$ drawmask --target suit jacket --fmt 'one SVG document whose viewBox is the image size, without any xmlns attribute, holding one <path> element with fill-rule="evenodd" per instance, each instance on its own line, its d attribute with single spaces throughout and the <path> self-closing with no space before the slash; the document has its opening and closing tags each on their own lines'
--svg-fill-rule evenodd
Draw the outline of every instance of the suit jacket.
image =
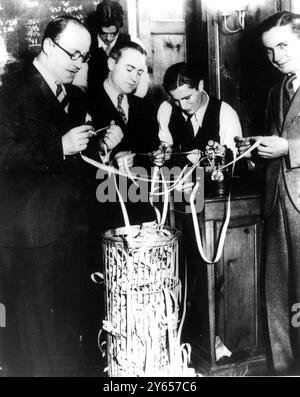
<svg viewBox="0 0 300 397">
<path fill-rule="evenodd" d="M 63 157 L 61 138 L 71 127 L 83 124 L 86 111 L 83 94 L 79 89 L 73 86 L 66 87 L 70 100 L 68 116 L 64 111 L 57 99 L 37 69 L 32 64 L 27 71 L 17 73 L 0 89 L 0 245 L 7 247 L 30 247 L 43 246 L 59 239 L 60 235 L 72 229 L 71 222 L 77 212 L 74 212 L 81 199 L 81 161 L 78 155 Z"/>
<path fill-rule="evenodd" d="M 273 159 L 267 162 L 266 177 L 266 193 L 265 197 L 266 203 L 266 215 L 270 214 L 274 206 L 277 193 L 280 174 L 282 169 L 283 182 L 287 192 L 297 210 L 300 211 L 300 122 L 300 89 L 297 90 L 286 115 L 284 115 L 283 105 L 284 103 L 283 89 L 285 78 L 271 90 L 269 96 L 267 111 L 267 130 L 269 135 L 276 135 L 287 139 L 289 144 L 289 154 L 283 158 Z"/>
<path fill-rule="evenodd" d="M 98 45 L 97 37 L 95 34 L 92 41 L 91 47 L 90 54 L 91 52 L 91 57 L 89 61 L 88 76 L 88 88 L 90 96 L 97 95 L 98 91 L 101 87 L 108 74 L 108 70 L 107 61 L 108 57 L 106 53 L 103 48 L 99 48 Z M 116 41 L 115 46 L 118 46 L 130 40 L 130 36 L 128 34 L 120 33 Z"/>
<path fill-rule="evenodd" d="M 121 142 L 114 150 L 115 153 L 124 150 L 130 150 L 136 153 L 147 153 L 157 149 L 159 145 L 158 130 L 158 123 L 156 117 L 156 113 L 146 99 L 142 99 L 131 94 L 127 96 L 129 105 L 128 123 L 125 125 L 122 118 L 102 86 L 98 93 L 97 97 L 90 105 L 91 113 L 95 130 L 107 126 L 113 120 L 120 126 L 124 134 L 124 138 Z M 97 224 L 104 229 L 120 227 L 124 225 L 121 209 L 119 203 L 108 203 L 96 206 L 99 213 L 99 217 Z M 133 203 L 128 200 L 126 206 L 131 224 L 139 224 L 146 221 L 155 220 L 155 214 L 153 209 L 149 203 L 141 202 L 135 202 Z M 134 164 L 148 169 L 152 164 L 150 160 L 147 156 L 142 156 L 136 155 Z M 94 157 L 91 153 L 93 146 L 91 142 L 87 155 Z M 94 139 L 95 144 L 94 147 L 98 144 Z"/>
<path fill-rule="evenodd" d="M 122 141 L 114 150 L 116 152 L 122 150 L 130 150 L 134 152 L 150 152 L 158 148 L 159 144 L 158 131 L 158 124 L 155 111 L 150 102 L 145 99 L 139 98 L 132 94 L 127 95 L 129 107 L 128 121 L 126 126 L 120 114 L 117 110 L 104 89 L 102 85 L 97 94 L 97 96 L 90 104 L 91 114 L 95 130 L 109 125 L 110 121 L 114 120 L 116 124 L 120 126 L 124 134 L 124 137 Z M 142 162 L 142 156 L 139 161 Z"/>
</svg>

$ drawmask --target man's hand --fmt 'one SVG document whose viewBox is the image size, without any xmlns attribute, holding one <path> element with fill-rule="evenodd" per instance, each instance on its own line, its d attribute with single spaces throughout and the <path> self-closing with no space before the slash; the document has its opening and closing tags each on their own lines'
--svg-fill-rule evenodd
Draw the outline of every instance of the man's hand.
<svg viewBox="0 0 300 397">
<path fill-rule="evenodd" d="M 254 137 L 247 137 L 243 138 L 243 137 L 236 136 L 234 139 L 238 152 L 239 155 L 241 155 L 247 150 L 248 150 L 253 143 L 256 138 Z M 246 158 L 250 159 L 251 157 L 251 153 L 245 156 Z"/>
<path fill-rule="evenodd" d="M 115 156 L 114 159 L 120 171 L 125 172 L 127 171 L 127 168 L 131 168 L 133 166 L 134 156 L 135 158 L 135 153 L 131 153 L 130 151 L 120 151 L 122 152 L 118 152 Z"/>
<path fill-rule="evenodd" d="M 258 151 L 258 155 L 262 158 L 267 159 L 271 159 L 280 157 L 284 156 L 288 154 L 288 141 L 284 138 L 278 136 L 272 135 L 274 136 L 265 136 L 260 138 L 261 142 L 257 149 Z"/>
<path fill-rule="evenodd" d="M 70 130 L 64 135 L 62 137 L 63 154 L 66 156 L 68 155 L 72 155 L 85 150 L 87 147 L 90 137 L 94 135 L 93 133 L 94 129 L 91 125 L 81 125 Z"/>
<path fill-rule="evenodd" d="M 120 127 L 112 120 L 110 124 L 110 126 L 106 131 L 102 140 L 100 144 L 100 150 L 105 153 L 105 149 L 107 149 L 107 151 L 109 151 L 116 147 L 121 141 L 122 140 L 124 135 Z"/>
<path fill-rule="evenodd" d="M 169 146 L 161 145 L 160 145 L 159 149 L 156 150 L 151 153 L 153 162 L 156 166 L 160 167 L 163 166 L 166 161 L 170 160 L 171 156 L 173 151 L 172 146 L 168 145 Z"/>
</svg>

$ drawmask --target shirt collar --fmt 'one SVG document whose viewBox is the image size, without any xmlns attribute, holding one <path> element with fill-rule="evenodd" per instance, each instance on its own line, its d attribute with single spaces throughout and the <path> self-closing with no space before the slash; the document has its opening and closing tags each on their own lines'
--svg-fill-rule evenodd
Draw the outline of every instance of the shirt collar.
<svg viewBox="0 0 300 397">
<path fill-rule="evenodd" d="M 33 63 L 33 64 L 42 76 L 56 97 L 57 84 L 60 84 L 64 93 L 66 94 L 66 90 L 64 85 L 56 81 L 49 71 L 46 68 L 37 58 L 34 58 Z"/>
<path fill-rule="evenodd" d="M 55 96 L 56 94 L 57 85 L 55 79 L 51 74 L 40 61 L 36 58 L 35 59 L 34 57 L 33 64 L 40 73 L 54 94 Z M 64 86 L 62 85 L 63 90 L 65 90 Z"/>
<path fill-rule="evenodd" d="M 191 121 L 195 120 L 199 126 L 202 126 L 203 119 L 209 102 L 209 96 L 206 91 L 203 90 L 202 92 L 205 97 L 205 104 L 198 109 L 191 117 Z M 182 114 L 186 121 L 188 118 L 188 116 L 184 113 L 182 113 Z"/>
<path fill-rule="evenodd" d="M 117 39 L 119 35 L 119 31 L 113 42 L 108 46 L 108 45 L 104 43 L 99 34 L 97 35 L 98 47 L 99 48 L 103 48 L 104 50 L 104 52 L 107 48 L 108 47 L 112 48 L 116 43 Z"/>
<path fill-rule="evenodd" d="M 299 73 L 295 73 L 296 77 L 296 79 L 292 81 L 294 92 L 296 92 L 297 91 L 300 85 L 300 75 Z"/>
<path fill-rule="evenodd" d="M 108 79 L 106 79 L 103 84 L 104 88 L 104 89 L 109 97 L 113 103 L 115 107 L 117 107 L 118 101 L 118 95 L 121 93 L 114 88 L 112 84 L 110 84 Z M 125 103 L 128 103 L 127 96 L 126 94 L 123 94 L 123 101 L 125 101 Z"/>
</svg>

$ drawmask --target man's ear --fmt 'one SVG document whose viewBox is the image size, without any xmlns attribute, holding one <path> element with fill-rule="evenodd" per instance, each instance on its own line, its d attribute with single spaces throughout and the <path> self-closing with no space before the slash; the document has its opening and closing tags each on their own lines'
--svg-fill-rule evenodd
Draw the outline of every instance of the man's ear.
<svg viewBox="0 0 300 397">
<path fill-rule="evenodd" d="M 198 86 L 198 91 L 201 92 L 204 90 L 204 80 L 200 80 Z"/>
<path fill-rule="evenodd" d="M 50 51 L 52 46 L 53 46 L 52 40 L 50 38 L 46 38 L 43 43 L 42 51 L 47 55 L 48 55 Z"/>
<path fill-rule="evenodd" d="M 116 62 L 113 58 L 109 57 L 107 61 L 107 63 L 109 71 L 112 71 Z"/>
</svg>

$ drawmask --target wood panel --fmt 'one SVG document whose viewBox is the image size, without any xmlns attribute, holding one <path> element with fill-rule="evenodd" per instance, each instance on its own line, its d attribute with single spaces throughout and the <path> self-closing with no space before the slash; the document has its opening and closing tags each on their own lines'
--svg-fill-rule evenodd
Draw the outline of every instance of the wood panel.
<svg viewBox="0 0 300 397">
<path fill-rule="evenodd" d="M 152 51 L 153 57 L 157 62 L 153 62 L 153 84 L 162 85 L 164 73 L 168 67 L 175 63 L 180 62 L 185 60 L 185 36 L 181 34 L 172 35 L 170 34 L 156 34 L 152 36 Z"/>
<path fill-rule="evenodd" d="M 265 364 L 265 358 L 262 353 L 263 349 L 261 331 L 261 245 L 263 223 L 261 217 L 261 198 L 257 195 L 243 195 L 232 201 L 232 214 L 221 258 L 216 264 L 207 264 L 198 256 L 198 263 L 188 263 L 190 268 L 195 267 L 199 270 L 196 276 L 202 282 L 195 287 L 202 289 L 198 291 L 198 302 L 199 318 L 204 319 L 203 311 L 208 319 L 209 327 L 198 324 L 199 330 L 197 340 L 192 339 L 192 349 L 207 370 L 211 372 L 233 371 L 230 365 L 236 366 L 239 360 L 244 360 L 244 367 L 240 368 L 242 373 L 249 368 L 255 372 L 256 362 L 260 361 L 261 371 Z M 205 211 L 198 216 L 203 238 L 203 248 L 207 257 L 211 258 L 215 255 L 224 218 L 226 198 L 205 199 Z M 232 357 L 216 362 L 215 339 L 218 335 L 221 340 L 232 353 Z M 193 251 L 192 245 L 189 249 L 188 259 Z M 208 296 L 204 297 L 204 291 Z M 202 333 L 208 331 L 208 335 Z"/>
<path fill-rule="evenodd" d="M 238 353 L 252 351 L 256 351 L 258 344 L 257 319 L 257 260 L 256 256 L 257 238 L 257 225 L 245 222 L 245 224 L 236 226 L 232 225 L 228 230 L 224 247 L 224 251 L 222 261 L 218 263 L 217 273 L 216 308 L 217 327 L 216 332 L 227 347 L 233 353 Z"/>
<path fill-rule="evenodd" d="M 224 29 L 224 20 L 221 9 L 217 10 L 210 7 L 205 8 L 206 1 L 202 1 L 207 16 L 208 52 L 208 58 L 210 77 L 210 94 L 224 100 L 233 106 L 238 112 L 242 125 L 244 135 L 250 135 L 261 134 L 264 124 L 264 112 L 268 92 L 271 86 L 277 81 L 279 74 L 267 61 L 257 33 L 258 24 L 272 14 L 282 9 L 290 9 L 290 1 L 264 0 L 255 0 L 246 2 L 245 29 L 235 33 L 230 33 Z M 237 15 L 234 11 L 228 19 L 228 27 L 233 30 L 238 27 L 234 19 Z"/>
</svg>

